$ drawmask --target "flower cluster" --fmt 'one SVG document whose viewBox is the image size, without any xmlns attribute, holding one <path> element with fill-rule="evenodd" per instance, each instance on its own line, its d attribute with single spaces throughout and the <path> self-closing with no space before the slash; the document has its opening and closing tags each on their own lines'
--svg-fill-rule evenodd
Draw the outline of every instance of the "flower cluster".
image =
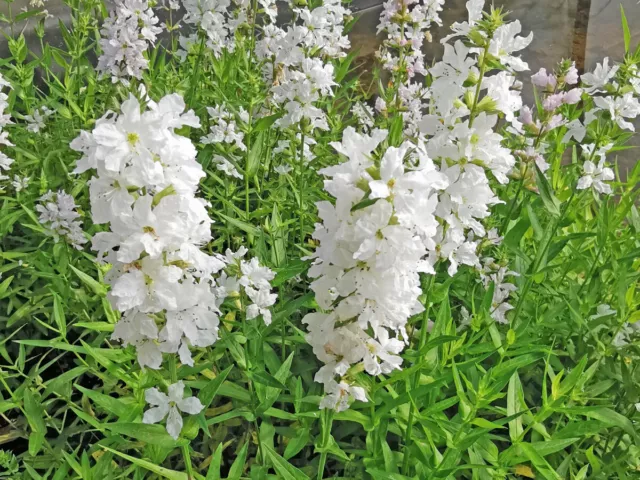
<svg viewBox="0 0 640 480">
<path fill-rule="evenodd" d="M 115 9 L 105 21 L 101 30 L 100 46 L 103 51 L 98 60 L 97 70 L 105 75 L 110 75 L 114 83 L 121 82 L 127 85 L 130 78 L 142 79 L 142 71 L 148 68 L 148 61 L 144 55 L 149 45 L 154 45 L 158 34 L 163 30 L 157 25 L 158 21 L 147 0 L 115 0 Z"/>
<path fill-rule="evenodd" d="M 325 312 L 308 314 L 302 321 L 308 325 L 308 340 L 318 358 L 326 364 L 316 373 L 316 380 L 324 384 L 326 395 L 321 404 L 322 408 L 346 409 L 352 399 L 366 400 L 363 388 L 355 385 L 349 371 L 354 364 L 362 363 L 367 374 L 377 375 L 399 369 L 402 361 L 399 355 L 408 339 L 406 328 L 408 318 L 424 310 L 418 298 L 421 293 L 419 272 L 433 273 L 434 252 L 439 225 L 435 217 L 439 193 L 448 186 L 447 176 L 439 172 L 422 147 L 406 142 L 397 148 L 389 146 L 378 163 L 372 159 L 373 152 L 387 136 L 387 131 L 374 130 L 371 135 L 360 134 L 350 127 L 345 130 L 342 142 L 332 144 L 335 149 L 347 158 L 346 162 L 319 171 L 326 176 L 325 190 L 336 199 L 335 204 L 325 201 L 317 204 L 322 224 L 317 225 L 313 236 L 319 243 L 309 275 L 316 278 L 311 285 L 318 304 Z"/>
<path fill-rule="evenodd" d="M 506 266 L 496 263 L 493 258 L 487 257 L 483 259 L 483 265 L 480 271 L 480 276 L 485 289 L 489 289 L 493 283 L 494 288 L 490 312 L 491 317 L 497 322 L 503 324 L 510 323 L 506 317 L 506 313 L 514 308 L 508 302 L 511 292 L 518 290 L 515 285 L 504 280 L 509 276 L 519 276 L 518 272 L 510 271 Z"/>
<path fill-rule="evenodd" d="M 427 71 L 425 67 L 422 47 L 425 39 L 430 39 L 428 31 L 432 23 L 443 25 L 438 13 L 443 10 L 444 0 L 388 0 L 384 3 L 378 27 L 378 33 L 386 32 L 387 36 L 377 54 L 384 68 L 389 71 L 406 73 L 407 80 L 418 74 L 426 75 Z"/>
<path fill-rule="evenodd" d="M 424 39 L 432 39 L 429 30 L 432 23 L 442 25 L 439 13 L 443 8 L 444 0 L 389 0 L 384 3 L 377 32 L 386 32 L 387 37 L 376 54 L 385 69 L 393 74 L 393 89 L 385 98 L 379 97 L 376 103 L 376 109 L 386 115 L 390 109 L 400 111 L 404 121 L 405 132 L 411 136 L 417 135 L 417 124 L 422 116 L 424 101 L 429 94 L 422 81 L 417 81 L 416 75 L 427 75 L 422 50 Z"/>
<path fill-rule="evenodd" d="M 46 106 L 43 106 L 34 110 L 32 115 L 25 115 L 24 119 L 28 123 L 27 127 L 27 131 L 34 133 L 38 133 L 46 127 L 46 121 L 48 117 L 56 112 Z"/>
<path fill-rule="evenodd" d="M 0 75 L 0 145 L 10 146 L 14 145 L 8 140 L 8 132 L 4 131 L 3 130 L 5 126 L 12 123 L 11 116 L 6 110 L 9 106 L 8 101 L 8 95 L 3 91 L 5 87 L 11 88 L 11 85 L 6 81 L 2 75 Z M 14 161 L 3 152 L 0 151 L 0 180 L 4 180 L 8 178 L 3 172 L 8 171 Z"/>
<path fill-rule="evenodd" d="M 272 84 L 272 101 L 284 110 L 283 116 L 278 121 L 278 126 L 287 127 L 297 125 L 304 119 L 312 128 L 329 129 L 325 113 L 314 104 L 323 97 L 332 94 L 331 88 L 335 85 L 333 65 L 328 60 L 345 56 L 345 51 L 350 45 L 348 38 L 344 34 L 344 20 L 351 12 L 343 7 L 341 0 L 326 0 L 312 10 L 309 6 L 299 7 L 292 2 L 294 17 L 292 24 L 284 28 L 279 27 L 274 24 L 265 25 L 262 36 L 256 45 L 256 54 L 259 59 L 267 61 L 265 75 Z"/>
<path fill-rule="evenodd" d="M 183 18 L 185 24 L 198 27 L 206 37 L 206 46 L 218 57 L 225 51 L 233 51 L 235 47 L 235 32 L 239 26 L 247 21 L 247 10 L 249 2 L 236 0 L 184 0 L 182 5 L 186 12 Z M 199 43 L 197 32 L 186 35 L 181 35 L 179 42 L 183 49 L 179 53 L 180 57 L 184 59 L 192 46 Z"/>
<path fill-rule="evenodd" d="M 62 238 L 79 251 L 87 241 L 84 235 L 81 222 L 79 221 L 80 215 L 76 210 L 78 208 L 72 196 L 62 191 L 57 192 L 49 191 L 40 198 L 40 204 L 35 207 L 39 215 L 39 221 L 53 238 L 57 242 Z M 16 185 L 23 183 L 16 178 L 14 186 L 18 191 L 20 187 Z"/>
<path fill-rule="evenodd" d="M 90 180 L 90 198 L 94 224 L 109 224 L 109 231 L 97 233 L 92 239 L 99 258 L 113 264 L 105 279 L 111 284 L 110 301 L 123 314 L 114 331 L 113 338 L 136 347 L 140 365 L 156 369 L 161 367 L 163 353 L 178 353 L 183 364 L 194 365 L 189 347 L 207 347 L 218 339 L 219 308 L 225 298 L 232 293 L 233 282 L 241 283 L 256 305 L 250 313 L 255 317 L 259 312 L 268 321 L 268 308 L 275 300 L 270 296 L 268 280 L 273 277 L 254 260 L 243 271 L 239 264 L 237 277 L 229 277 L 224 270 L 231 269 L 244 254 L 210 255 L 200 249 L 211 240 L 211 220 L 207 211 L 207 202 L 196 196 L 199 181 L 205 174 L 196 157 L 196 149 L 189 139 L 175 133 L 176 128 L 201 126 L 192 110 L 185 112 L 184 100 L 176 93 L 164 97 L 157 103 L 145 97 L 147 110 L 141 113 L 139 101 L 132 95 L 122 105 L 120 114 L 108 113 L 98 121 L 92 132 L 84 132 L 72 142 L 72 148 L 84 154 L 76 169 L 77 174 L 95 168 L 97 176 Z"/>
</svg>

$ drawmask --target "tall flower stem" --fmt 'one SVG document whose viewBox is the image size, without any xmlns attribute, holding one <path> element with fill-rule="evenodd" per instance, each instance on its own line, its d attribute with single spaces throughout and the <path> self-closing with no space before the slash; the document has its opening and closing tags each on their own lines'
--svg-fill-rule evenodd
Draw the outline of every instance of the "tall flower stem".
<svg viewBox="0 0 640 480">
<path fill-rule="evenodd" d="M 556 221 L 551 223 L 545 237 L 545 242 L 538 252 L 532 266 L 531 271 L 519 298 L 512 319 L 512 323 L 518 319 L 526 297 L 533 284 L 533 277 L 538 270 L 551 244 L 554 237 L 570 206 L 575 195 L 576 190 L 574 189 L 571 195 Z"/>
<path fill-rule="evenodd" d="M 423 313 L 420 334 L 420 338 L 417 351 L 420 351 L 425 345 L 427 340 L 427 336 L 430 306 L 430 297 L 435 279 L 435 275 L 431 275 L 428 280 L 425 302 L 425 309 Z M 410 456 L 408 453 L 408 449 L 411 443 L 411 439 L 413 426 L 413 422 L 416 412 L 415 402 L 411 402 L 407 424 L 404 441 L 404 447 L 402 471 L 403 476 L 408 474 Z M 412 383 L 412 389 L 418 388 L 420 377 L 420 371 L 418 370 L 414 375 Z M 422 359 L 418 356 L 417 363 L 419 364 Z"/>
<path fill-rule="evenodd" d="M 474 120 L 477 114 L 477 106 L 479 102 L 480 93 L 482 88 L 482 82 L 486 72 L 486 57 L 488 53 L 489 45 L 490 43 L 488 38 L 487 42 L 482 53 L 480 67 L 479 77 L 474 96 L 472 107 L 470 108 L 469 121 L 469 127 L 470 129 L 473 125 Z"/>
<path fill-rule="evenodd" d="M 206 35 L 199 31 L 200 41 L 198 48 L 198 52 L 191 77 L 191 86 L 187 102 L 186 102 L 189 106 L 193 108 L 193 104 L 199 77 L 201 63 L 204 52 L 206 39 Z"/>
<path fill-rule="evenodd" d="M 298 193 L 299 209 L 298 213 L 299 219 L 299 227 L 300 235 L 299 237 L 301 247 L 304 245 L 304 205 L 303 201 L 304 185 L 303 179 L 304 167 L 304 153 L 305 137 L 304 130 L 302 125 L 301 132 L 301 139 L 299 155 L 298 187 Z"/>
<path fill-rule="evenodd" d="M 327 457 L 327 453 L 326 448 L 328 445 L 331 432 L 332 425 L 333 419 L 333 410 L 329 409 L 325 409 L 323 412 L 323 417 L 321 421 L 321 447 L 323 450 L 320 457 L 317 474 L 317 480 L 322 480 L 324 475 L 324 471 L 326 463 Z"/>
</svg>

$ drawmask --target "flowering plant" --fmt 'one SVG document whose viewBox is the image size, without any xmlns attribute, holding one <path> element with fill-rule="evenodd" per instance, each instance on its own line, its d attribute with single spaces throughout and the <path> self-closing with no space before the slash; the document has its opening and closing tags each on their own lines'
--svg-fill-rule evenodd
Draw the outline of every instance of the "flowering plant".
<svg viewBox="0 0 640 480">
<path fill-rule="evenodd" d="M 593 72 L 580 72 L 571 59 L 532 73 L 522 56 L 534 37 L 499 7 L 468 0 L 466 17 L 445 28 L 440 17 L 445 0 L 387 0 L 377 30 L 384 38 L 376 55 L 371 86 L 355 67 L 348 34 L 356 19 L 341 0 L 292 0 L 285 6 L 269 0 L 116 1 L 110 10 L 98 0 L 69 0 L 71 27 L 60 24 L 64 49 L 45 42 L 46 4 L 36 2 L 20 15 L 3 17 L 10 56 L 0 65 L 0 320 L 0 444 L 0 463 L 11 478 L 374 478 L 630 478 L 639 466 L 638 237 L 640 217 L 636 208 L 640 167 L 624 168 L 615 155 L 627 150 L 640 109 L 640 50 L 631 50 L 629 26 L 622 10 L 625 52 L 621 63 L 603 59 Z M 33 27 L 41 48 L 37 53 L 16 28 L 22 21 Z M 440 59 L 425 58 L 424 45 L 437 36 L 444 48 Z"/>
</svg>

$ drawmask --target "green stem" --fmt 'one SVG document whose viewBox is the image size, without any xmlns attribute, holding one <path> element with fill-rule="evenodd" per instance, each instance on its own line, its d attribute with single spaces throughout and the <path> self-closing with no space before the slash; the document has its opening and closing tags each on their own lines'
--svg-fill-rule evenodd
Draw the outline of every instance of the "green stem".
<svg viewBox="0 0 640 480">
<path fill-rule="evenodd" d="M 195 478 L 194 475 L 193 468 L 190 455 L 189 446 L 190 445 L 185 445 L 181 447 L 181 449 L 183 458 L 187 472 L 188 480 L 192 480 Z"/>
<path fill-rule="evenodd" d="M 325 409 L 323 412 L 323 420 L 321 423 L 321 447 L 323 450 L 320 457 L 317 474 L 317 480 L 322 480 L 324 476 L 324 471 L 327 459 L 327 455 L 326 448 L 328 444 L 330 436 L 333 418 L 333 410 L 329 409 Z"/>
<path fill-rule="evenodd" d="M 201 39 L 198 49 L 198 53 L 191 78 L 192 78 L 192 82 L 187 103 L 187 105 L 195 109 L 192 103 L 193 103 L 199 76 L 200 70 L 200 66 L 204 50 L 206 40 L 206 36 L 201 32 L 199 32 Z"/>
<path fill-rule="evenodd" d="M 532 286 L 534 276 L 537 272 L 556 233 L 575 195 L 576 190 L 574 189 L 571 195 L 557 220 L 551 224 L 551 227 L 547 236 L 546 234 L 545 242 L 538 252 L 532 266 L 530 274 L 518 300 L 512 319 L 512 323 L 516 321 L 521 311 L 524 301 L 524 300 Z"/>
<path fill-rule="evenodd" d="M 301 124 L 301 140 L 299 156 L 298 188 L 299 204 L 299 209 L 298 213 L 299 219 L 300 241 L 300 245 L 304 247 L 304 223 L 303 212 L 304 204 L 303 200 L 304 184 L 303 180 L 304 166 L 304 149 L 305 135 L 302 129 L 304 128 Z"/>
<path fill-rule="evenodd" d="M 518 201 L 520 193 L 522 189 L 524 183 L 528 168 L 528 163 L 525 171 L 521 178 L 517 188 L 515 196 L 511 204 L 510 208 L 500 229 L 500 233 L 502 234 L 506 233 L 506 229 L 507 229 L 516 205 Z"/>
<path fill-rule="evenodd" d="M 591 281 L 593 275 L 598 264 L 598 260 L 600 257 L 606 245 L 606 240 L 603 240 L 603 242 L 600 246 L 597 252 L 593 262 L 587 275 L 583 283 L 580 287 L 577 293 L 578 299 L 583 290 Z"/>
<path fill-rule="evenodd" d="M 411 443 L 411 439 L 414 419 L 416 413 L 415 410 L 415 402 L 411 402 L 409 414 L 407 421 L 407 425 L 405 433 L 402 472 L 403 476 L 408 474 L 410 456 L 408 452 L 408 449 Z M 420 339 L 418 347 L 418 352 L 422 349 L 426 343 L 430 308 L 430 297 L 435 279 L 435 275 L 431 275 L 428 281 L 425 302 L 425 309 L 423 313 L 422 324 L 420 332 Z M 419 386 L 420 373 L 419 369 L 414 375 L 411 388 L 415 389 Z M 421 363 L 422 358 L 418 357 L 417 364 Z"/>
<path fill-rule="evenodd" d="M 476 86 L 476 90 L 474 96 L 474 100 L 472 106 L 470 110 L 469 121 L 469 128 L 472 128 L 474 120 L 477 113 L 476 110 L 479 100 L 482 84 L 483 79 L 486 72 L 486 58 L 488 51 L 489 46 L 489 42 L 487 39 L 487 44 L 484 48 L 481 59 L 480 70 L 478 82 Z"/>
</svg>

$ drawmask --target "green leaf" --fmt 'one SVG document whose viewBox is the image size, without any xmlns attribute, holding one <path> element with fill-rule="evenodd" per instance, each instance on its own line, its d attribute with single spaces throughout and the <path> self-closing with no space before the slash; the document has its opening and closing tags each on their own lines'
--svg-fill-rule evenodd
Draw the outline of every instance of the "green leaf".
<svg viewBox="0 0 640 480">
<path fill-rule="evenodd" d="M 64 311 L 59 295 L 54 293 L 53 296 L 54 301 L 53 304 L 53 313 L 54 319 L 59 329 L 60 333 L 62 337 L 66 337 L 67 327 L 66 323 L 66 319 Z"/>
<path fill-rule="evenodd" d="M 284 454 L 284 458 L 288 460 L 296 455 L 309 443 L 310 435 L 308 428 L 300 428 L 295 431 L 295 435 L 287 444 Z"/>
<path fill-rule="evenodd" d="M 120 400 L 96 391 L 87 389 L 77 384 L 74 387 L 96 403 L 95 404 L 99 406 L 107 413 L 114 413 L 117 417 L 130 418 L 132 411 L 136 411 L 131 406 L 124 403 Z"/>
<path fill-rule="evenodd" d="M 256 174 L 261 163 L 263 150 L 264 150 L 264 139 L 265 133 L 264 131 L 260 131 L 255 139 L 247 158 L 247 163 L 244 174 L 249 178 L 251 178 Z"/>
<path fill-rule="evenodd" d="M 210 406 L 212 401 L 233 367 L 232 364 L 223 371 L 218 374 L 214 379 L 207 383 L 205 387 L 201 389 L 198 395 L 198 398 L 204 406 L 206 408 Z"/>
<path fill-rule="evenodd" d="M 256 371 L 254 372 L 246 372 L 248 377 L 255 382 L 265 386 L 272 387 L 278 389 L 284 389 L 287 387 L 265 371 Z"/>
<path fill-rule="evenodd" d="M 309 262 L 304 261 L 300 260 L 295 260 L 290 262 L 283 267 L 277 269 L 275 278 L 271 282 L 272 287 L 277 287 L 283 284 L 290 279 L 306 271 L 309 266 Z"/>
<path fill-rule="evenodd" d="M 220 212 L 216 212 L 220 217 L 230 224 L 251 235 L 258 236 L 261 234 L 261 230 L 258 228 L 248 223 L 238 219 L 230 217 Z"/>
<path fill-rule="evenodd" d="M 46 432 L 46 427 L 43 416 L 44 416 L 44 410 L 41 404 L 35 397 L 28 387 L 24 389 L 24 396 L 23 400 L 25 413 L 31 430 L 29 437 L 28 451 L 31 456 L 36 456 L 43 444 Z"/>
<path fill-rule="evenodd" d="M 205 480 L 221 480 L 220 470 L 222 462 L 223 445 L 220 443 L 217 448 L 213 456 L 206 475 Z"/>
<path fill-rule="evenodd" d="M 608 408 L 599 408 L 585 412 L 585 416 L 601 421 L 611 426 L 619 427 L 638 441 L 638 435 L 631 420 L 619 413 Z"/>
<path fill-rule="evenodd" d="M 281 117 L 281 113 L 272 115 L 260 118 L 252 127 L 252 131 L 256 132 L 260 132 L 268 130 L 275 122 L 279 118 Z"/>
<path fill-rule="evenodd" d="M 308 480 L 309 478 L 306 474 L 288 462 L 281 456 L 269 447 L 263 445 L 263 449 L 265 456 L 271 463 L 279 479 L 286 480 Z"/>
<path fill-rule="evenodd" d="M 560 201 L 556 198 L 550 185 L 545 175 L 534 162 L 536 170 L 536 177 L 539 193 L 545 207 L 550 214 L 556 217 L 560 215 Z"/>
<path fill-rule="evenodd" d="M 117 455 L 127 460 L 136 465 L 170 480 L 189 480 L 188 474 L 172 470 L 162 467 L 148 461 L 136 458 L 109 448 L 105 446 L 101 446 L 101 448 Z"/>
<path fill-rule="evenodd" d="M 553 435 L 553 439 L 576 438 L 585 438 L 597 434 L 607 427 L 607 424 L 598 420 L 588 420 L 584 421 L 578 421 L 569 423 L 564 428 Z"/>
<path fill-rule="evenodd" d="M 94 293 L 100 296 L 105 296 L 107 292 L 107 288 L 96 280 L 85 273 L 70 265 L 70 267 L 78 277 L 85 286 L 89 287 Z"/>
<path fill-rule="evenodd" d="M 520 447 L 524 454 L 531 462 L 538 472 L 547 480 L 562 480 L 560 476 L 556 473 L 546 460 L 538 453 L 535 447 L 528 443 L 520 443 Z"/>
<path fill-rule="evenodd" d="M 151 445 L 156 445 L 163 448 L 171 449 L 180 446 L 188 445 L 188 440 L 180 438 L 176 441 L 169 435 L 163 425 L 155 424 L 131 423 L 110 423 L 102 425 L 113 433 L 128 436 Z"/>
<path fill-rule="evenodd" d="M 272 379 L 280 384 L 279 386 L 275 385 L 271 385 L 266 389 L 265 398 L 260 407 L 260 411 L 263 411 L 272 406 L 276 401 L 281 390 L 286 389 L 286 385 L 283 384 L 289 378 L 291 365 L 292 363 L 294 353 L 293 351 L 280 367 Z"/>
<path fill-rule="evenodd" d="M 244 470 L 247 454 L 249 443 L 245 442 L 238 455 L 234 461 L 229 471 L 228 475 L 227 480 L 239 480 L 241 477 Z"/>
<path fill-rule="evenodd" d="M 629 27 L 623 6 L 620 3 L 620 8 L 622 25 L 624 40 L 625 50 L 625 54 L 628 54 L 630 50 L 631 36 Z"/>
</svg>

